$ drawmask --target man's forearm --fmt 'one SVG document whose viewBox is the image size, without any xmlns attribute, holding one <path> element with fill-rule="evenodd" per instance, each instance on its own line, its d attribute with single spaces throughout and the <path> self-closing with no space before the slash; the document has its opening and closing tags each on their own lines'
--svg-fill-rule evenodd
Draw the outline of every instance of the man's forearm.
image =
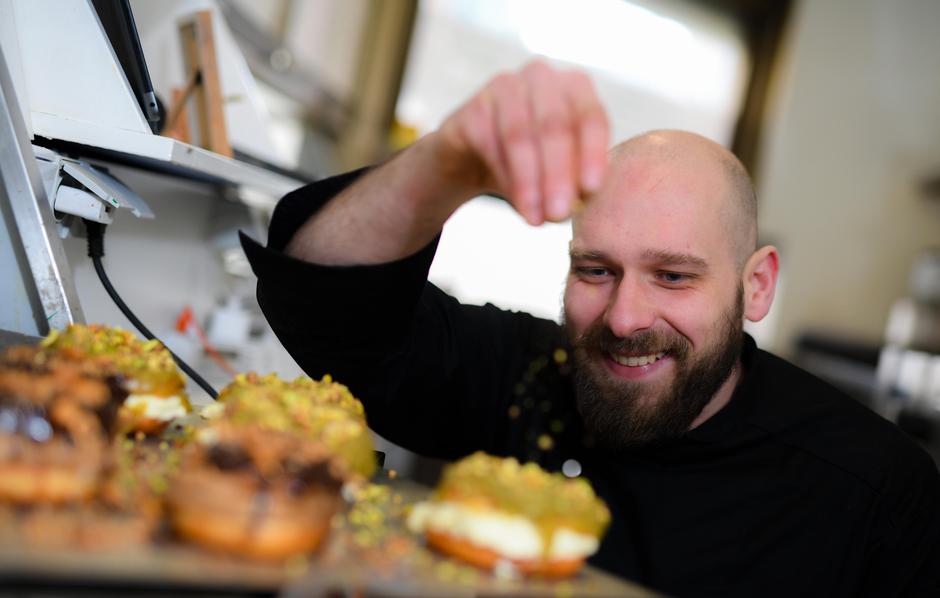
<svg viewBox="0 0 940 598">
<path fill-rule="evenodd" d="M 389 262 L 413 254 L 433 239 L 440 231 L 447 218 L 474 193 L 470 190 L 457 188 L 440 170 L 436 158 L 433 138 L 429 136 L 369 172 L 333 199 L 301 226 L 286 247 L 286 254 L 306 261 L 326 265 L 359 265 Z"/>
</svg>

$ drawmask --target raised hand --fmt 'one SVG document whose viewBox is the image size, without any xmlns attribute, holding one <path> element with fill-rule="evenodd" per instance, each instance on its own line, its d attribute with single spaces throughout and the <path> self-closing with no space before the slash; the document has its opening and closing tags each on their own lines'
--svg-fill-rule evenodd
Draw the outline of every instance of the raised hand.
<svg viewBox="0 0 940 598">
<path fill-rule="evenodd" d="M 377 166 L 338 194 L 300 227 L 286 247 L 288 255 L 315 263 L 338 265 L 381 263 L 409 256 L 432 240 L 459 205 L 482 193 L 505 196 L 530 225 L 567 219 L 579 198 L 600 188 L 606 166 L 609 135 L 608 119 L 587 76 L 579 71 L 558 70 L 538 60 L 513 73 L 499 75 L 449 117 L 442 126 L 386 162 Z"/>
<path fill-rule="evenodd" d="M 569 216 L 579 196 L 595 191 L 600 187 L 607 159 L 606 154 L 609 141 L 609 128 L 606 113 L 587 74 L 576 70 L 558 70 L 541 61 L 533 61 L 519 71 L 496 76 L 480 91 L 449 117 L 435 134 L 437 167 L 462 190 L 471 190 L 471 194 L 494 193 L 506 197 L 529 224 L 563 220 Z"/>
</svg>

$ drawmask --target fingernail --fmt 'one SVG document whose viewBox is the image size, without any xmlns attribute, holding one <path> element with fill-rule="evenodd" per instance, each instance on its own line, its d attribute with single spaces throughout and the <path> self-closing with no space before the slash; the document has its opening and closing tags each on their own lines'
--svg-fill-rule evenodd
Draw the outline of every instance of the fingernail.
<svg viewBox="0 0 940 598">
<path fill-rule="evenodd" d="M 535 189 L 527 189 L 517 195 L 518 200 L 515 204 L 518 211 L 523 215 L 526 220 L 529 220 L 531 214 L 536 213 L 536 208 L 539 204 L 540 200 L 538 193 Z"/>
<path fill-rule="evenodd" d="M 600 188 L 602 181 L 601 171 L 598 168 L 588 167 L 584 169 L 582 177 L 582 183 L 586 191 L 596 191 Z"/>
<path fill-rule="evenodd" d="M 542 212 L 537 208 L 533 208 L 528 211 L 525 216 L 526 221 L 531 225 L 536 226 L 540 225 L 544 222 Z"/>
</svg>

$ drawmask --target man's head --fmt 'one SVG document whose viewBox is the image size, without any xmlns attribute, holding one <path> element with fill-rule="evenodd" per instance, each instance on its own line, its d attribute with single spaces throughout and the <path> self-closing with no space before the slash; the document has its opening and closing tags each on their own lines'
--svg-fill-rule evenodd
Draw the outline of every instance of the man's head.
<svg viewBox="0 0 940 598">
<path fill-rule="evenodd" d="M 606 183 L 574 218 L 570 270 L 565 291 L 565 322 L 574 348 L 579 407 L 588 428 L 600 443 L 616 450 L 676 437 L 710 417 L 728 401 L 738 376 L 743 320 L 760 321 L 771 307 L 777 272 L 777 255 L 773 246 L 757 249 L 756 202 L 750 179 L 740 162 L 726 149 L 698 135 L 675 131 L 654 131 L 629 140 L 612 149 Z"/>
</svg>

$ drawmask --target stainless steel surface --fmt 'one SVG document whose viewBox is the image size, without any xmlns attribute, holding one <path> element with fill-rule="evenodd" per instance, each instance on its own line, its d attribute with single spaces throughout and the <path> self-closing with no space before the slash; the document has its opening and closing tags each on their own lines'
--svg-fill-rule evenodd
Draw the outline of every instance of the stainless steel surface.
<svg viewBox="0 0 940 598">
<path fill-rule="evenodd" d="M 32 311 L 40 334 L 46 334 L 50 328 L 63 328 L 70 323 L 84 320 L 71 272 L 64 249 L 58 236 L 55 221 L 29 141 L 29 136 L 21 115 L 11 76 L 4 56 L 0 48 L 0 174 L 0 201 L 4 202 L 5 220 L 16 255 L 16 262 L 24 281 L 30 274 L 34 288 L 29 290 L 29 305 L 24 307 Z"/>
</svg>

